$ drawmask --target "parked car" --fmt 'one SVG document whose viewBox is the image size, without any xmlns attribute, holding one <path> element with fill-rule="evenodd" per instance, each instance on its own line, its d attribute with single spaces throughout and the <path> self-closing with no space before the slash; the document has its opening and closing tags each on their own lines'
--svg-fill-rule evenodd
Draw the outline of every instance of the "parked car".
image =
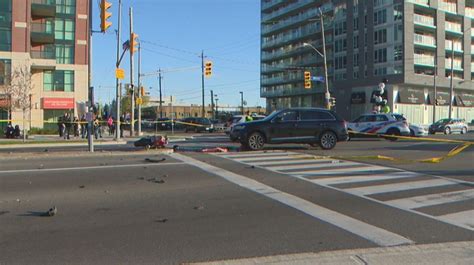
<svg viewBox="0 0 474 265">
<path fill-rule="evenodd" d="M 425 126 L 409 123 L 408 122 L 410 131 L 410 136 L 415 137 L 421 137 L 426 136 L 428 135 L 428 131 L 426 127 Z M 399 114 L 393 113 L 392 115 L 399 121 L 407 121 L 407 119 L 402 115 L 404 114 Z"/>
<path fill-rule="evenodd" d="M 234 125 L 246 122 L 246 115 L 236 115 L 232 117 L 232 119 L 228 123 L 225 132 L 226 134 L 230 134 L 231 129 Z M 261 120 L 265 118 L 267 116 L 261 115 L 251 115 L 253 121 Z M 236 140 L 231 138 L 232 142 Z"/>
<path fill-rule="evenodd" d="M 463 134 L 467 133 L 468 129 L 468 125 L 466 124 L 465 120 L 461 119 L 441 119 L 429 126 L 429 132 L 430 134 L 434 134 L 437 132 L 442 132 L 445 134 L 450 134 L 454 132 L 459 132 Z"/>
<path fill-rule="evenodd" d="M 360 116 L 353 121 L 348 124 L 349 133 L 351 138 L 358 137 L 364 137 L 364 134 L 357 134 L 357 132 L 374 134 L 381 135 L 393 135 L 410 136 L 410 131 L 409 126 L 406 120 L 403 116 L 399 114 L 385 113 L 379 113 L 375 114 L 365 114 Z M 390 140 L 397 140 L 397 138 L 387 138 Z"/>
<path fill-rule="evenodd" d="M 213 132 L 214 130 L 214 126 L 208 118 L 189 117 L 184 119 L 182 124 L 186 133 L 190 131 L 193 131 L 197 133 L 205 131 L 209 132 Z"/>
<path fill-rule="evenodd" d="M 159 130 L 171 130 L 172 128 L 172 126 L 171 119 L 167 118 L 157 118 L 155 122 L 156 122 L 156 128 Z"/>
<path fill-rule="evenodd" d="M 328 150 L 334 148 L 338 141 L 344 141 L 348 138 L 347 127 L 347 123 L 333 111 L 319 108 L 291 108 L 278 111 L 261 120 L 254 121 L 237 124 L 232 127 L 231 136 L 239 140 L 243 146 L 253 150 L 259 150 L 263 148 L 265 144 L 299 143 L 308 144 L 312 146 L 318 145 L 323 149 Z"/>
</svg>

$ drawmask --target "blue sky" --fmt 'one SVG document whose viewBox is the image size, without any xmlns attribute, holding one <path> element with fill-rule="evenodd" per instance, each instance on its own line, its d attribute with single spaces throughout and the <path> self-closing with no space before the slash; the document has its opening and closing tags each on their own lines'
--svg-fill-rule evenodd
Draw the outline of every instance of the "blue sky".
<svg viewBox="0 0 474 265">
<path fill-rule="evenodd" d="M 206 105 L 210 102 L 210 88 L 218 95 L 219 103 L 238 105 L 240 101 L 239 91 L 244 91 L 245 98 L 249 105 L 266 105 L 259 95 L 260 24 L 260 0 L 123 0 L 122 18 L 122 43 L 129 38 L 129 7 L 133 5 L 134 17 L 134 30 L 140 37 L 142 48 L 142 72 L 147 73 L 153 72 L 160 68 L 164 70 L 187 68 L 187 70 L 164 73 L 163 86 L 165 96 L 173 95 L 179 103 L 183 102 L 200 104 L 201 100 L 201 75 L 199 54 L 203 49 L 205 54 L 213 63 L 213 77 L 206 80 Z M 96 100 L 106 102 L 115 97 L 115 80 L 116 40 L 115 31 L 117 27 L 118 0 L 109 0 L 113 5 L 111 9 L 113 16 L 111 20 L 113 24 L 106 34 L 96 33 L 93 38 L 93 82 Z M 152 87 L 150 91 L 152 96 L 158 96 L 158 78 L 154 76 L 142 79 L 146 88 Z M 120 67 L 125 69 L 127 76 L 125 82 L 129 82 L 129 55 L 127 52 Z M 94 30 L 99 30 L 99 8 L 97 3 L 94 7 Z M 135 55 L 135 68 L 137 63 Z"/>
</svg>

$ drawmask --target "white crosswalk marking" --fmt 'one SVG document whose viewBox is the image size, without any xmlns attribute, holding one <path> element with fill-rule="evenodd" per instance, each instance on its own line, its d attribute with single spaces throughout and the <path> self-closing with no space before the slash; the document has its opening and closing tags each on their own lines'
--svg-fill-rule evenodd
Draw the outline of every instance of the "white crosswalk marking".
<svg viewBox="0 0 474 265">
<path fill-rule="evenodd" d="M 410 172 L 397 172 L 395 173 L 379 175 L 374 175 L 352 176 L 344 177 L 322 178 L 314 179 L 311 181 L 318 184 L 327 185 L 345 184 L 352 183 L 356 183 L 372 181 L 385 180 L 393 179 L 412 178 L 420 175 L 419 174 Z"/>
<path fill-rule="evenodd" d="M 439 216 L 437 217 L 442 220 L 455 224 L 461 224 L 472 229 L 474 229 L 474 210 L 467 210 L 469 211 L 464 211 L 445 215 Z"/>
<path fill-rule="evenodd" d="M 319 159 L 315 160 L 311 159 L 291 159 L 293 160 L 283 161 L 272 161 L 258 162 L 248 163 L 255 166 L 269 166 L 273 165 L 292 164 L 305 164 L 322 163 L 326 163 L 334 161 L 331 159 Z"/>
<path fill-rule="evenodd" d="M 262 152 L 236 154 L 218 154 L 218 156 L 241 163 L 260 167 L 278 173 L 301 179 L 309 182 L 370 200 L 428 217 L 474 231 L 474 209 L 462 212 L 457 212 L 442 216 L 435 216 L 420 212 L 419 208 L 428 206 L 441 207 L 449 203 L 463 202 L 474 198 L 474 188 L 458 191 L 450 191 L 449 188 L 460 184 L 460 182 L 436 176 L 429 176 L 413 172 L 409 172 L 394 168 L 366 164 L 324 157 L 322 158 L 300 153 L 280 151 Z M 415 195 L 430 188 L 448 189 L 443 191 L 421 195 Z M 371 195 L 382 195 L 387 196 L 393 196 L 398 199 L 389 200 L 376 199 Z M 398 183 L 380 184 L 375 181 L 396 180 L 403 181 Z M 337 184 L 344 184 L 346 188 L 339 188 Z M 402 196 L 397 198 L 400 192 L 406 192 Z M 423 176 L 424 179 L 415 179 Z M 357 185 L 351 188 L 351 184 Z"/>
<path fill-rule="evenodd" d="M 466 201 L 464 200 L 474 199 L 474 190 L 466 190 L 464 191 L 459 191 L 435 194 L 426 195 L 400 199 L 388 201 L 386 202 L 398 207 L 411 209 L 429 206 L 460 201 Z"/>
<path fill-rule="evenodd" d="M 360 163 L 350 162 L 344 162 L 332 163 L 332 160 L 330 163 L 326 163 L 314 164 L 316 163 L 305 165 L 295 165 L 275 166 L 268 166 L 270 169 L 279 171 L 281 170 L 300 169 L 312 169 L 329 167 L 333 167 L 350 166 L 361 165 Z"/>
<path fill-rule="evenodd" d="M 345 189 L 349 193 L 361 195 L 369 195 L 374 194 L 391 192 L 407 190 L 441 186 L 447 185 L 454 184 L 454 182 L 441 179 L 434 179 L 430 180 L 426 180 L 409 182 L 381 185 L 370 186 L 353 188 Z"/>
<path fill-rule="evenodd" d="M 312 177 L 321 176 L 332 175 L 349 174 L 351 173 L 370 172 L 384 171 L 388 170 L 388 168 L 376 166 L 370 166 L 366 165 L 361 167 L 348 168 L 344 168 L 317 170 L 299 171 L 285 172 L 286 174 L 290 174 L 299 176 L 304 177 Z"/>
</svg>

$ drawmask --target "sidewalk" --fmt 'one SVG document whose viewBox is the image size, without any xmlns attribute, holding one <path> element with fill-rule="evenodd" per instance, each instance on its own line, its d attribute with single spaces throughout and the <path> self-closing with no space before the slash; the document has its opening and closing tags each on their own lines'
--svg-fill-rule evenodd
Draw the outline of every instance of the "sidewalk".
<svg viewBox="0 0 474 265">
<path fill-rule="evenodd" d="M 410 265 L 448 265 L 446 264 L 469 265 L 474 264 L 474 242 L 459 242 L 419 245 L 415 245 L 392 247 L 363 249 L 332 251 L 317 253 L 308 253 L 283 255 L 236 260 L 196 263 L 187 263 L 197 265 L 215 265 L 219 264 L 226 265 L 261 264 L 284 265 L 284 264 L 301 265 L 362 265 L 366 264 L 375 265 Z"/>
</svg>

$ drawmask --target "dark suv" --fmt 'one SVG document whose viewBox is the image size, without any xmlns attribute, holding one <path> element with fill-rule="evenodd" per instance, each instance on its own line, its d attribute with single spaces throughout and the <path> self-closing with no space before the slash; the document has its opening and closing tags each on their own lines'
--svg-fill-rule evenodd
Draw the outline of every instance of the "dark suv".
<svg viewBox="0 0 474 265">
<path fill-rule="evenodd" d="M 348 139 L 347 123 L 333 111 L 319 108 L 291 108 L 277 111 L 262 120 L 238 124 L 232 127 L 231 136 L 239 140 L 243 146 L 247 147 L 252 150 L 259 150 L 263 148 L 266 143 L 274 144 L 287 143 L 305 143 L 313 146 L 318 145 L 323 149 L 329 150 L 335 147 L 338 141 L 344 141 Z"/>
</svg>

